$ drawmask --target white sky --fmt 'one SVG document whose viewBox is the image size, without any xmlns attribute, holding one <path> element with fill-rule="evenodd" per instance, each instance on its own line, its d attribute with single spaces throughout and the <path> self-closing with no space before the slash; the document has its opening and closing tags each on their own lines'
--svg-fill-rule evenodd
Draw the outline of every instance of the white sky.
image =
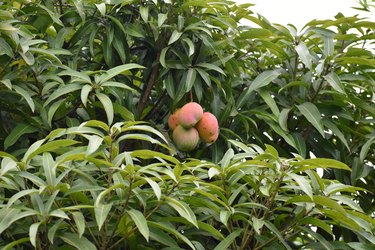
<svg viewBox="0 0 375 250">
<path fill-rule="evenodd" d="M 238 3 L 250 3 L 257 4 L 249 9 L 260 14 L 266 18 L 271 22 L 286 25 L 290 23 L 294 25 L 300 30 L 305 24 L 314 19 L 334 19 L 334 16 L 339 12 L 343 13 L 346 16 L 352 16 L 359 13 L 359 17 L 368 17 L 370 21 L 375 21 L 375 10 L 371 13 L 366 12 L 353 9 L 350 7 L 360 7 L 356 0 L 234 0 Z"/>
</svg>

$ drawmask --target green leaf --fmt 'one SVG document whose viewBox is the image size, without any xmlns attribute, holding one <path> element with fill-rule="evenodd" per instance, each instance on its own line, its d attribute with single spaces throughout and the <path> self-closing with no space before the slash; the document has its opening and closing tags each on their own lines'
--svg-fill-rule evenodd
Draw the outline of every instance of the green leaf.
<svg viewBox="0 0 375 250">
<path fill-rule="evenodd" d="M 69 233 L 65 233 L 59 237 L 66 243 L 78 249 L 79 250 L 95 250 L 97 249 L 95 245 L 89 240 L 85 237 L 84 236 L 80 237 L 76 234 Z"/>
<path fill-rule="evenodd" d="M 79 84 L 69 84 L 61 87 L 54 91 L 45 102 L 43 106 L 44 107 L 46 107 L 50 102 L 55 101 L 60 97 L 67 94 L 81 89 L 83 87 Z"/>
<path fill-rule="evenodd" d="M 113 204 L 112 203 L 106 204 L 99 203 L 95 202 L 95 207 L 94 209 L 95 217 L 99 230 L 100 231 L 103 224 L 108 216 L 109 213 L 111 209 Z"/>
<path fill-rule="evenodd" d="M 290 176 L 291 177 L 296 181 L 298 185 L 304 193 L 310 197 L 312 200 L 313 198 L 313 192 L 309 181 L 304 178 L 304 176 L 296 175 L 298 174 L 291 173 Z"/>
<path fill-rule="evenodd" d="M 273 114 L 277 117 L 279 117 L 280 113 L 279 109 L 274 99 L 271 95 L 269 91 L 262 90 L 258 90 L 258 92 L 262 98 L 271 110 Z"/>
<path fill-rule="evenodd" d="M 81 237 L 83 234 L 85 230 L 85 219 L 82 213 L 80 212 L 72 212 L 72 214 L 75 224 L 76 224 L 79 237 Z"/>
<path fill-rule="evenodd" d="M 190 91 L 193 86 L 195 82 L 196 76 L 196 70 L 192 68 L 189 68 L 187 72 L 186 83 L 186 88 L 185 92 L 186 92 Z"/>
<path fill-rule="evenodd" d="M 106 13 L 106 7 L 105 3 L 101 3 L 99 4 L 95 4 L 95 5 L 99 11 L 99 13 L 100 13 L 102 17 L 104 17 Z"/>
<path fill-rule="evenodd" d="M 140 6 L 139 11 L 141 15 L 141 17 L 143 20 L 143 21 L 147 23 L 148 20 L 149 8 L 144 6 Z"/>
<path fill-rule="evenodd" d="M 107 82 L 101 84 L 102 87 L 113 87 L 120 88 L 132 91 L 136 91 L 135 90 L 124 83 L 111 81 L 107 81 Z"/>
<path fill-rule="evenodd" d="M 92 136 L 88 136 L 88 138 L 89 142 L 87 147 L 86 154 L 89 155 L 93 154 L 102 144 L 103 140 L 103 138 L 96 135 L 90 135 Z"/>
<path fill-rule="evenodd" d="M 213 64 L 209 63 L 201 63 L 194 65 L 197 67 L 205 68 L 211 70 L 213 70 L 221 74 L 226 75 L 224 71 L 219 67 Z"/>
<path fill-rule="evenodd" d="M 189 51 L 188 56 L 190 56 L 194 54 L 195 50 L 194 44 L 193 43 L 190 38 L 186 37 L 182 39 L 188 46 L 189 47 Z"/>
<path fill-rule="evenodd" d="M 319 241 L 325 248 L 325 249 L 329 250 L 336 249 L 320 234 L 315 232 L 309 228 L 303 227 L 300 228 L 302 229 L 310 235 Z"/>
<path fill-rule="evenodd" d="M 64 101 L 66 100 L 62 99 L 58 101 L 53 103 L 48 110 L 47 116 L 48 118 L 48 122 L 49 126 L 51 126 L 53 118 L 56 112 L 59 108 L 61 105 L 62 104 L 66 102 Z"/>
<path fill-rule="evenodd" d="M 239 98 L 239 100 L 237 103 L 237 108 L 241 108 L 247 101 L 253 91 L 268 85 L 280 75 L 280 72 L 276 71 L 277 70 L 274 70 L 270 71 L 265 71 L 258 75 L 253 81 L 247 89 L 243 93 Z"/>
<path fill-rule="evenodd" d="M 321 117 L 321 115 L 318 109 L 314 104 L 309 102 L 306 102 L 300 105 L 297 105 L 297 107 L 301 113 L 318 131 L 322 136 L 324 138 L 325 136 L 324 129 Z"/>
<path fill-rule="evenodd" d="M 14 55 L 13 51 L 11 47 L 4 39 L 0 37 L 0 55 L 4 55 L 4 54 L 12 58 L 14 57 Z"/>
<path fill-rule="evenodd" d="M 31 244 L 35 247 L 36 247 L 36 238 L 39 226 L 41 223 L 42 222 L 38 222 L 33 224 L 32 224 L 29 229 L 29 235 Z"/>
<path fill-rule="evenodd" d="M 22 197 L 32 194 L 34 194 L 40 192 L 36 189 L 25 189 L 20 191 L 15 194 L 8 200 L 6 208 L 7 206 L 8 210 L 13 204 L 13 203 L 17 201 Z"/>
<path fill-rule="evenodd" d="M 175 199 L 169 197 L 165 197 L 166 201 L 167 199 L 167 204 L 169 205 L 178 212 L 180 216 L 184 218 L 196 227 L 198 228 L 197 220 L 195 215 L 194 213 L 188 205 L 182 201 L 179 201 Z"/>
<path fill-rule="evenodd" d="M 301 60 L 306 66 L 307 68 L 311 70 L 312 68 L 312 57 L 305 43 L 301 41 L 300 41 L 298 45 L 295 48 Z"/>
<path fill-rule="evenodd" d="M 163 244 L 164 245 L 177 248 L 178 246 L 177 242 L 168 234 L 161 230 L 157 228 L 150 228 L 150 238 Z"/>
<path fill-rule="evenodd" d="M 111 99 L 106 95 L 102 93 L 96 93 L 96 95 L 99 100 L 102 104 L 107 116 L 108 123 L 109 125 L 112 124 L 114 115 L 113 106 Z"/>
<path fill-rule="evenodd" d="M 284 246 L 287 250 L 292 250 L 290 246 L 286 243 L 283 236 L 273 223 L 270 223 L 272 222 L 265 220 L 267 221 L 264 221 L 265 226 L 271 230 L 277 237 L 279 240 Z"/>
<path fill-rule="evenodd" d="M 342 143 L 343 143 L 348 150 L 349 152 L 350 150 L 350 148 L 345 137 L 345 136 L 336 125 L 332 122 L 328 120 L 323 120 L 323 122 L 324 126 L 331 130 L 333 134 L 339 138 Z"/>
<path fill-rule="evenodd" d="M 215 247 L 214 250 L 225 250 L 229 249 L 230 246 L 235 239 L 242 233 L 243 229 L 237 229 L 231 233 Z"/>
<path fill-rule="evenodd" d="M 161 196 L 161 191 L 160 186 L 156 182 L 149 178 L 145 177 L 144 179 L 146 180 L 153 190 L 158 200 L 160 200 Z"/>
<path fill-rule="evenodd" d="M 32 112 L 36 111 L 35 110 L 35 105 L 33 100 L 29 93 L 29 92 L 18 86 L 14 85 L 13 84 L 13 89 L 20 95 L 25 99 L 29 106 Z"/>
<path fill-rule="evenodd" d="M 309 217 L 305 217 L 298 221 L 298 224 L 301 225 L 310 225 L 316 226 L 322 229 L 328 233 L 332 235 L 333 235 L 333 233 L 330 225 L 328 224 L 324 221 L 317 218 Z"/>
<path fill-rule="evenodd" d="M 4 142 L 4 149 L 6 149 L 16 143 L 17 141 L 22 135 L 36 132 L 38 130 L 33 126 L 29 124 L 21 123 L 15 127 L 5 139 Z"/>
<path fill-rule="evenodd" d="M 24 155 L 23 162 L 27 162 L 32 158 L 37 155 L 45 152 L 49 152 L 53 151 L 62 147 L 67 147 L 78 143 L 77 141 L 68 139 L 62 139 L 60 140 L 52 141 L 40 146 L 33 151 L 31 151 Z"/>
<path fill-rule="evenodd" d="M 283 108 L 285 109 L 282 109 L 278 117 L 278 121 L 280 126 L 283 130 L 287 132 L 288 130 L 287 123 L 288 125 L 288 116 L 291 109 Z"/>
<path fill-rule="evenodd" d="M 177 41 L 181 36 L 183 33 L 181 32 L 176 31 L 178 30 L 174 30 L 168 42 L 168 45 L 170 45 Z"/>
<path fill-rule="evenodd" d="M 31 241 L 30 240 L 30 238 L 28 237 L 24 238 L 21 238 L 17 240 L 13 241 L 7 245 L 2 248 L 2 250 L 11 250 L 15 249 L 15 245 L 16 246 L 23 243 Z"/>
<path fill-rule="evenodd" d="M 363 162 L 366 158 L 371 146 L 375 143 L 375 137 L 374 137 L 370 139 L 362 146 L 360 153 L 360 161 Z"/>
<path fill-rule="evenodd" d="M 160 58 L 159 59 L 160 63 L 164 68 L 168 68 L 166 64 L 165 58 L 166 60 L 166 54 L 169 48 L 170 47 L 166 47 L 164 48 L 163 48 L 160 54 Z"/>
<path fill-rule="evenodd" d="M 268 38 L 274 34 L 270 31 L 271 30 L 260 28 L 248 28 L 243 32 L 242 32 L 240 36 L 245 39 L 263 38 Z"/>
<path fill-rule="evenodd" d="M 56 176 L 55 162 L 51 154 L 47 152 L 46 152 L 44 153 L 43 154 L 42 159 L 44 174 L 46 178 L 47 184 L 52 186 L 53 187 L 55 186 Z"/>
<path fill-rule="evenodd" d="M 39 48 L 29 48 L 29 51 L 32 52 L 43 55 L 54 60 L 60 64 L 62 64 L 62 63 L 58 57 L 52 52 L 48 50 Z"/>
<path fill-rule="evenodd" d="M 188 245 L 191 249 L 195 250 L 195 248 L 191 241 L 185 236 L 180 233 L 169 224 L 168 224 L 161 222 L 155 223 L 157 222 L 149 221 L 148 224 L 151 227 L 155 228 L 159 228 L 175 236 L 180 239 Z"/>
<path fill-rule="evenodd" d="M 142 235 L 143 235 L 147 242 L 149 242 L 149 234 L 150 236 L 149 228 L 147 224 L 147 221 L 143 214 L 139 211 L 134 209 L 129 209 L 131 210 L 127 210 L 127 212 L 130 216 L 134 222 L 137 227 L 137 228 Z"/>
<path fill-rule="evenodd" d="M 87 74 L 80 72 L 76 71 L 66 67 L 65 70 L 61 71 L 58 75 L 59 76 L 69 76 L 73 79 L 71 80 L 78 83 L 81 82 L 91 84 L 91 80 L 89 76 Z"/>
<path fill-rule="evenodd" d="M 332 71 L 328 74 L 324 76 L 324 79 L 330 84 L 333 89 L 343 94 L 345 94 L 345 92 L 344 87 L 336 73 Z"/>
<path fill-rule="evenodd" d="M 21 219 L 25 217 L 27 217 L 35 215 L 37 212 L 33 210 L 22 212 L 20 213 L 18 209 L 9 208 L 3 208 L 1 209 L 0 210 L 0 234 L 3 232 L 16 221 Z"/>
<path fill-rule="evenodd" d="M 89 94 L 93 88 L 92 87 L 91 85 L 87 84 L 83 86 L 81 92 L 81 100 L 85 107 L 87 106 L 87 102 Z"/>
<path fill-rule="evenodd" d="M 292 165 L 301 166 L 310 166 L 313 168 L 330 168 L 341 169 L 351 171 L 351 170 L 346 164 L 333 159 L 323 158 L 314 158 L 312 159 L 303 160 L 298 162 L 293 162 L 289 163 Z"/>
<path fill-rule="evenodd" d="M 158 13 L 158 27 L 161 27 L 167 19 L 168 17 L 168 15 L 164 13 Z"/>
<path fill-rule="evenodd" d="M 130 64 L 126 64 L 122 65 L 112 68 L 109 70 L 104 74 L 100 76 L 99 77 L 97 82 L 98 84 L 103 83 L 116 76 L 125 72 L 127 72 L 133 69 L 142 69 L 146 68 L 138 64 L 132 63 L 128 63 Z"/>
</svg>

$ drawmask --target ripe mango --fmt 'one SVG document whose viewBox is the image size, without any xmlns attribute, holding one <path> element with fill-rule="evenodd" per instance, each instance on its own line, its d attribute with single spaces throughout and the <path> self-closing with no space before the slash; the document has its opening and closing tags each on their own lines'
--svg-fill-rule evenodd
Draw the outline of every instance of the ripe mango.
<svg viewBox="0 0 375 250">
<path fill-rule="evenodd" d="M 180 125 L 178 125 L 173 131 L 172 137 L 178 149 L 185 152 L 193 150 L 197 145 L 199 141 L 199 134 L 197 130 L 194 127 L 186 129 Z"/>
<path fill-rule="evenodd" d="M 193 128 L 202 117 L 203 113 L 203 109 L 202 108 L 198 103 L 194 102 L 190 102 L 190 103 L 185 104 L 180 110 L 178 114 L 178 124 L 184 127 L 185 128 Z"/>
<path fill-rule="evenodd" d="M 200 120 L 195 127 L 198 130 L 201 140 L 207 143 L 213 143 L 217 140 L 219 133 L 219 127 L 217 119 L 212 113 L 208 112 L 204 112 L 201 119 Z"/>
<path fill-rule="evenodd" d="M 181 109 L 177 109 L 174 113 L 169 116 L 168 121 L 168 125 L 171 130 L 174 130 L 178 125 L 178 114 L 180 110 Z"/>
</svg>

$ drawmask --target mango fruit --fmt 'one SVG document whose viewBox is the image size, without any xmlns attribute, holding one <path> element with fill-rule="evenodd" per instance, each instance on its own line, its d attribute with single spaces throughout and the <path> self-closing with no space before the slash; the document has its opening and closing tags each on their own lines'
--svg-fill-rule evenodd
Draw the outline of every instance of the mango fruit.
<svg viewBox="0 0 375 250">
<path fill-rule="evenodd" d="M 192 150 L 198 145 L 199 139 L 199 134 L 197 130 L 193 127 L 189 128 L 184 128 L 183 126 L 179 125 L 173 130 L 173 132 L 172 137 L 174 142 L 179 150 L 187 152 Z"/>
<path fill-rule="evenodd" d="M 199 121 L 195 127 L 197 129 L 200 136 L 201 140 L 207 143 L 213 143 L 217 140 L 219 133 L 219 127 L 217 119 L 212 113 L 208 112 L 204 112 L 201 119 Z"/>
<path fill-rule="evenodd" d="M 191 128 L 195 126 L 202 117 L 203 113 L 203 109 L 202 108 L 198 103 L 194 102 L 190 102 L 190 103 L 185 104 L 180 110 L 177 117 L 178 119 L 178 124 L 185 128 Z"/>
</svg>

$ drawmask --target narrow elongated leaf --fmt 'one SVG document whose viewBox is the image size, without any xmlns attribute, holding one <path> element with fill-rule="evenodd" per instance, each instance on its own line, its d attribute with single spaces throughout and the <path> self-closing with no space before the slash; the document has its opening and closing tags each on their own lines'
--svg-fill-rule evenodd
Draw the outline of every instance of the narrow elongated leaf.
<svg viewBox="0 0 375 250">
<path fill-rule="evenodd" d="M 56 175 L 55 164 L 55 160 L 54 162 L 52 155 L 48 152 L 44 152 L 42 158 L 44 174 L 46 176 L 47 184 L 52 186 L 53 188 L 55 185 Z"/>
<path fill-rule="evenodd" d="M 158 184 L 159 183 L 157 183 L 151 179 L 149 178 L 144 178 L 149 184 L 152 188 L 158 200 L 160 200 L 161 196 L 161 190 Z"/>
<path fill-rule="evenodd" d="M 0 38 L 0 55 L 3 55 L 4 54 L 12 58 L 14 57 L 14 54 L 12 49 L 10 45 L 2 38 Z"/>
<path fill-rule="evenodd" d="M 21 123 L 17 125 L 5 139 L 4 142 L 4 149 L 6 149 L 16 143 L 17 141 L 22 135 L 32 133 L 38 130 L 33 126 L 29 124 Z"/>
<path fill-rule="evenodd" d="M 90 155 L 96 151 L 101 145 L 103 141 L 103 138 L 96 135 L 92 135 L 87 139 L 89 139 L 89 143 L 87 147 L 86 154 L 89 155 Z"/>
<path fill-rule="evenodd" d="M 207 69 L 212 70 L 213 70 L 221 74 L 226 75 L 224 71 L 219 67 L 213 64 L 209 63 L 200 63 L 195 66 Z"/>
<path fill-rule="evenodd" d="M 162 230 L 167 232 L 175 236 L 187 244 L 190 248 L 194 250 L 196 249 L 190 240 L 185 236 L 180 233 L 174 228 L 170 226 L 170 224 L 163 223 L 161 222 L 158 223 L 150 221 L 149 220 L 148 224 L 150 227 L 162 229 Z"/>
<path fill-rule="evenodd" d="M 101 84 L 102 87 L 113 87 L 120 88 L 132 91 L 136 91 L 135 90 L 124 83 L 111 81 L 107 81 L 107 82 Z"/>
<path fill-rule="evenodd" d="M 91 92 L 92 88 L 92 86 L 88 84 L 87 84 L 83 86 L 81 92 L 81 100 L 85 107 L 86 107 L 89 94 Z"/>
<path fill-rule="evenodd" d="M 48 122 L 49 126 L 51 126 L 53 118 L 56 112 L 59 108 L 61 105 L 62 104 L 66 102 L 64 101 L 66 100 L 62 99 L 58 101 L 53 103 L 48 110 L 47 116 L 48 118 Z"/>
<path fill-rule="evenodd" d="M 28 237 L 24 238 L 22 238 L 15 241 L 13 241 L 9 244 L 3 247 L 2 250 L 11 250 L 15 249 L 15 245 L 16 246 L 23 243 L 31 241 L 30 240 L 30 238 Z"/>
<path fill-rule="evenodd" d="M 318 109 L 314 104 L 309 102 L 306 102 L 300 105 L 297 105 L 297 107 L 301 113 L 317 130 L 322 136 L 323 138 L 325 137 L 323 124 L 322 122 L 321 115 Z"/>
<path fill-rule="evenodd" d="M 174 30 L 168 42 L 168 45 L 170 45 L 177 41 L 181 36 L 183 33 L 181 32 L 176 31 L 178 30 Z"/>
<path fill-rule="evenodd" d="M 112 124 L 114 115 L 113 106 L 111 99 L 106 95 L 102 93 L 96 93 L 96 95 L 99 100 L 102 104 L 107 116 L 108 123 L 109 125 Z"/>
<path fill-rule="evenodd" d="M 365 158 L 366 158 L 371 146 L 371 145 L 375 143 L 375 137 L 372 138 L 365 143 L 362 147 L 360 153 L 360 161 L 363 162 L 364 162 Z"/>
<path fill-rule="evenodd" d="M 37 193 L 40 191 L 36 189 L 27 189 L 25 190 L 20 191 L 15 194 L 8 200 L 7 204 L 7 208 L 10 208 L 13 204 L 13 203 L 17 201 L 21 198 L 28 195 Z"/>
<path fill-rule="evenodd" d="M 343 163 L 333 159 L 323 158 L 312 158 L 314 159 L 301 160 L 303 161 L 295 162 L 291 162 L 292 165 L 303 166 L 311 166 L 311 168 L 333 168 L 346 170 L 351 171 L 351 170 L 347 165 Z"/>
<path fill-rule="evenodd" d="M 169 197 L 165 197 L 165 198 L 167 201 L 168 205 L 169 205 L 179 213 L 179 215 L 186 219 L 188 221 L 196 227 L 198 228 L 197 220 L 195 215 L 191 209 L 187 204 L 182 201 L 179 201 L 175 199 Z"/>
<path fill-rule="evenodd" d="M 95 245 L 85 237 L 80 237 L 76 234 L 69 233 L 65 233 L 59 237 L 68 244 L 78 249 L 79 250 L 95 250 L 97 249 Z"/>
<path fill-rule="evenodd" d="M 72 79 L 73 80 L 78 83 L 79 82 L 87 83 L 90 84 L 91 82 L 91 81 L 90 77 L 86 74 L 85 73 L 76 71 L 69 68 L 64 69 L 66 70 L 60 72 L 58 75 L 61 76 L 70 76 Z"/>
<path fill-rule="evenodd" d="M 167 19 L 168 18 L 167 14 L 163 13 L 159 13 L 158 16 L 158 27 L 161 27 Z"/>
<path fill-rule="evenodd" d="M 313 198 L 313 192 L 310 184 L 309 181 L 304 178 L 304 176 L 299 175 L 291 173 L 290 176 L 296 181 L 298 185 L 304 193 L 310 197 L 312 200 Z"/>
<path fill-rule="evenodd" d="M 271 110 L 274 115 L 278 117 L 279 117 L 280 113 L 279 109 L 275 101 L 272 97 L 269 91 L 258 90 L 258 92 L 262 98 Z"/>
<path fill-rule="evenodd" d="M 301 60 L 306 66 L 309 69 L 313 68 L 312 67 L 312 57 L 305 43 L 301 41 L 295 48 Z"/>
<path fill-rule="evenodd" d="M 215 247 L 214 250 L 225 250 L 229 249 L 230 246 L 235 239 L 242 233 L 242 229 L 237 229 L 230 234 Z"/>
<path fill-rule="evenodd" d="M 276 227 L 274 224 L 269 221 L 265 220 L 267 221 L 264 221 L 265 226 L 271 230 L 277 237 L 279 240 L 284 246 L 287 250 L 292 250 L 292 249 L 284 239 L 283 235 L 281 233 Z"/>
<path fill-rule="evenodd" d="M 0 234 L 3 232 L 16 221 L 25 217 L 32 216 L 36 214 L 37 212 L 33 210 L 29 211 L 22 212 L 20 213 L 18 209 L 8 208 L 3 208 L 1 209 L 0 210 Z"/>
<path fill-rule="evenodd" d="M 333 89 L 343 94 L 345 94 L 345 92 L 343 84 L 341 83 L 340 79 L 335 72 L 331 72 L 323 77 L 325 78 L 325 79 Z"/>
<path fill-rule="evenodd" d="M 131 209 L 126 212 L 130 215 L 130 216 L 134 222 L 137 227 L 137 228 L 147 241 L 148 243 L 150 234 L 149 229 L 147 223 L 147 221 L 143 214 L 139 211 L 134 209 Z"/>
<path fill-rule="evenodd" d="M 241 108 L 247 101 L 251 93 L 255 90 L 268 85 L 280 75 L 280 72 L 276 71 L 277 70 L 274 70 L 270 71 L 265 71 L 258 75 L 253 81 L 243 94 L 239 97 L 239 101 L 237 103 L 237 108 Z"/>
<path fill-rule="evenodd" d="M 69 84 L 62 87 L 61 87 L 53 92 L 45 102 L 43 106 L 45 107 L 50 103 L 53 101 L 55 101 L 60 97 L 69 93 L 71 93 L 75 91 L 79 90 L 83 87 L 79 84 Z"/>
<path fill-rule="evenodd" d="M 334 135 L 336 135 L 345 146 L 348 150 L 349 152 L 350 150 L 350 148 L 344 134 L 341 131 L 334 123 L 328 120 L 323 120 L 323 125 L 332 131 Z"/>
<path fill-rule="evenodd" d="M 112 207 L 112 203 L 106 204 L 99 203 L 95 205 L 94 211 L 96 220 L 99 230 L 101 230 L 101 228 L 107 217 Z"/>
<path fill-rule="evenodd" d="M 332 244 L 329 243 L 321 234 L 317 233 L 310 229 L 305 227 L 301 227 L 303 230 L 316 239 L 328 250 L 335 249 Z"/>
<path fill-rule="evenodd" d="M 307 225 L 311 224 L 311 225 L 319 227 L 324 230 L 328 233 L 332 235 L 333 235 L 332 229 L 331 229 L 330 225 L 329 225 L 325 222 L 324 221 L 317 218 L 309 217 L 305 217 L 307 218 L 303 218 L 300 220 L 298 222 L 299 225 Z"/>
<path fill-rule="evenodd" d="M 32 152 L 25 158 L 26 154 L 25 155 L 23 161 L 27 162 L 29 160 L 35 156 L 44 152 L 50 152 L 55 150 L 61 147 L 67 147 L 79 143 L 77 142 L 78 141 L 66 139 L 68 140 L 62 139 L 64 140 L 58 140 L 49 142 L 43 145 L 42 145 L 34 151 Z"/>
<path fill-rule="evenodd" d="M 186 92 L 190 91 L 194 84 L 196 79 L 196 70 L 192 68 L 191 68 L 187 71 L 186 84 L 186 88 L 185 92 Z"/>
<path fill-rule="evenodd" d="M 35 110 L 35 105 L 33 100 L 29 93 L 27 91 L 20 87 L 15 85 L 13 85 L 13 89 L 25 99 L 31 110 L 33 113 Z"/>
<path fill-rule="evenodd" d="M 29 229 L 29 235 L 31 244 L 35 247 L 36 247 L 36 238 L 39 226 L 41 222 L 37 222 L 37 223 L 32 224 Z"/>
<path fill-rule="evenodd" d="M 144 69 L 144 66 L 142 66 L 138 64 L 132 63 L 128 63 L 130 64 L 126 64 L 122 65 L 112 68 L 98 78 L 98 82 L 96 83 L 103 83 L 116 76 L 123 73 L 133 69 Z"/>
<path fill-rule="evenodd" d="M 288 116 L 291 109 L 288 109 L 284 108 L 280 113 L 278 119 L 279 124 L 282 129 L 287 132 L 288 130 L 287 123 L 288 125 Z"/>
<path fill-rule="evenodd" d="M 81 237 L 83 234 L 85 230 L 85 220 L 83 214 L 80 212 L 74 212 L 72 213 L 75 224 L 76 224 L 79 237 Z"/>
<path fill-rule="evenodd" d="M 159 60 L 161 65 L 165 68 L 167 68 L 166 61 L 166 54 L 169 48 L 170 47 L 167 47 L 163 48 L 160 54 L 160 56 Z"/>
</svg>

